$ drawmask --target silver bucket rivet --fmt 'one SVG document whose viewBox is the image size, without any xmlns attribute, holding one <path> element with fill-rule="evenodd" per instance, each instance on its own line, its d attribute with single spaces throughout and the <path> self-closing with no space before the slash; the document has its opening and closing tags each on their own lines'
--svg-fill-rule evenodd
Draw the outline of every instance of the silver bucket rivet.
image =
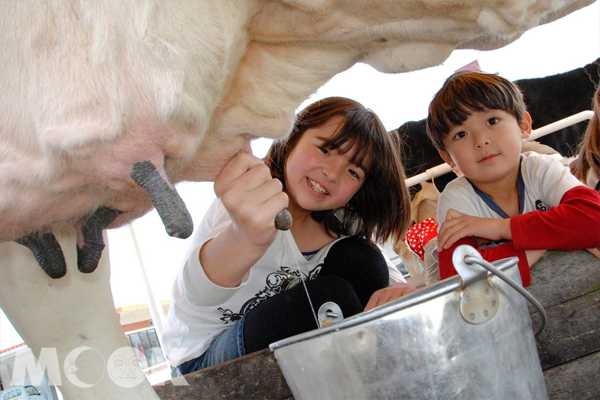
<svg viewBox="0 0 600 400">
<path fill-rule="evenodd" d="M 337 303 L 333 302 L 327 302 L 321 305 L 317 313 L 318 323 L 319 321 L 319 327 L 323 327 L 331 325 L 343 319 L 343 314 L 341 309 Z"/>
</svg>

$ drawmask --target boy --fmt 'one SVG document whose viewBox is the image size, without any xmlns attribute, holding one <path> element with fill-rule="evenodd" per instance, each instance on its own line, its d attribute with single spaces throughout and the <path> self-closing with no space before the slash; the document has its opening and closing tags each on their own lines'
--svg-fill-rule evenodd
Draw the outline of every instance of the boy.
<svg viewBox="0 0 600 400">
<path fill-rule="evenodd" d="M 484 258 L 489 262 L 517 255 L 523 285 L 528 286 L 530 282 L 529 266 L 538 260 L 548 249 L 573 250 L 600 247 L 600 195 L 582 184 L 557 159 L 532 152 L 521 155 L 522 140 L 531 134 L 531 115 L 526 111 L 521 92 L 515 84 L 497 75 L 475 72 L 460 72 L 449 77 L 430 104 L 427 120 L 427 132 L 443 159 L 454 168 L 458 168 L 464 175 L 449 183 L 439 199 L 437 215 L 439 225 L 438 250 L 440 280 L 456 274 L 452 262 L 452 251 L 463 243 L 477 248 Z"/>
</svg>

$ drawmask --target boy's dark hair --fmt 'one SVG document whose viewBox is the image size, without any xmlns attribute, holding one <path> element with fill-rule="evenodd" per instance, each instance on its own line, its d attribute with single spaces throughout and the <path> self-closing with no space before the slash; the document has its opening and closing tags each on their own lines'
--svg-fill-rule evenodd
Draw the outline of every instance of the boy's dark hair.
<svg viewBox="0 0 600 400">
<path fill-rule="evenodd" d="M 388 132 L 376 114 L 356 101 L 340 97 L 330 97 L 318 101 L 308 106 L 297 115 L 297 119 L 290 135 L 287 139 L 275 142 L 271 147 L 265 159 L 266 165 L 270 168 L 272 176 L 281 180 L 285 191 L 286 184 L 284 166 L 289 155 L 305 132 L 323 125 L 335 116 L 342 116 L 344 120 L 340 130 L 323 146 L 332 150 L 347 151 L 356 145 L 357 150 L 351 161 L 358 165 L 363 165 L 367 157 L 371 157 L 370 165 L 364 167 L 366 175 L 364 184 L 343 209 L 343 218 L 337 218 L 336 213 L 340 210 L 314 211 L 311 215 L 316 221 L 322 223 L 328 233 L 340 235 L 360 235 L 373 244 L 373 239 L 381 244 L 389 239 L 400 240 L 408 228 L 410 221 L 410 198 L 406 187 L 403 167 L 401 163 L 399 138 Z"/>
<path fill-rule="evenodd" d="M 498 75 L 480 72 L 470 72 L 462 71 L 451 75 L 434 97 L 429 106 L 427 121 L 427 133 L 435 146 L 440 150 L 445 150 L 443 141 L 445 137 L 454 126 L 462 124 L 473 112 L 486 109 L 495 110 L 502 110 L 512 115 L 520 122 L 524 115 L 526 108 L 521 91 L 516 84 Z"/>
</svg>

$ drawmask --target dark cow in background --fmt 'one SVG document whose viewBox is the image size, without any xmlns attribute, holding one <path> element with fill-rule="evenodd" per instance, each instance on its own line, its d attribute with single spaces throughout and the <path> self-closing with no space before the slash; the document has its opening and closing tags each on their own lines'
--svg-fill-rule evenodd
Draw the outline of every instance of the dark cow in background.
<svg viewBox="0 0 600 400">
<path fill-rule="evenodd" d="M 590 110 L 594 92 L 599 85 L 600 77 L 600 57 L 593 62 L 582 67 L 567 72 L 540 78 L 514 80 L 522 90 L 525 102 L 533 120 L 533 129 L 537 129 L 556 121 L 585 110 Z M 403 161 L 407 177 L 412 177 L 444 162 L 426 134 L 426 120 L 406 122 L 396 130 L 402 139 L 402 149 Z M 541 137 L 536 140 L 553 148 L 566 157 L 574 157 L 588 122 L 584 121 Z M 457 176 L 453 173 L 449 173 L 434 179 L 437 188 L 441 192 L 448 182 Z M 413 196 L 419 189 L 418 185 L 410 189 Z"/>
<path fill-rule="evenodd" d="M 402 160 L 405 170 L 406 177 L 412 177 L 417 175 L 444 162 L 426 133 L 426 119 L 416 121 L 408 121 L 402 125 L 396 130 L 401 139 L 402 152 Z M 455 173 L 451 172 L 435 178 L 434 182 L 438 190 L 441 192 L 448 182 L 456 178 Z M 415 185 L 408 188 L 412 198 L 421 189 L 420 185 Z"/>
<path fill-rule="evenodd" d="M 583 67 L 564 73 L 541 78 L 523 79 L 515 81 L 523 93 L 525 102 L 533 120 L 533 129 L 537 129 L 556 121 L 585 110 L 591 110 L 594 93 L 600 82 L 600 57 L 593 62 Z M 566 157 L 572 157 L 577 153 L 577 149 L 589 121 L 583 121 L 537 139 L 541 143 L 550 146 Z"/>
</svg>

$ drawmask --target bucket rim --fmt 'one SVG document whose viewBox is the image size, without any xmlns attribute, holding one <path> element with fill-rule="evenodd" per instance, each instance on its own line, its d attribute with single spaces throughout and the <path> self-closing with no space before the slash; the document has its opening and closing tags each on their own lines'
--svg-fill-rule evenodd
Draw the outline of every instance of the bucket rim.
<svg viewBox="0 0 600 400">
<path fill-rule="evenodd" d="M 421 304 L 431 299 L 443 296 L 463 287 L 461 275 L 457 275 L 453 277 L 446 279 L 435 284 L 424 288 L 383 305 L 368 311 L 359 313 L 332 325 L 316 329 L 271 343 L 268 348 L 273 352 L 277 350 L 294 344 L 312 339 L 329 333 L 348 329 L 360 324 L 384 317 L 401 310 Z M 518 257 L 512 257 L 500 260 L 491 263 L 502 272 L 509 270 L 511 267 L 517 269 Z M 489 272 L 485 277 L 496 276 Z"/>
</svg>

